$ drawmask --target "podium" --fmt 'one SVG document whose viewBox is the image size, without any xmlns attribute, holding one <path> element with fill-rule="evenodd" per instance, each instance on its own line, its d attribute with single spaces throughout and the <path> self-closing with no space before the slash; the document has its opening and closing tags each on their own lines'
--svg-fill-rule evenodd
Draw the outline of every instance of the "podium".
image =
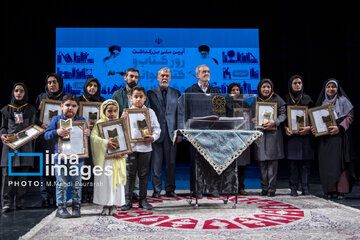
<svg viewBox="0 0 360 240">
<path fill-rule="evenodd" d="M 198 207 L 198 195 L 218 193 L 227 197 L 224 203 L 228 202 L 229 196 L 235 196 L 235 203 L 232 207 L 236 209 L 238 190 L 237 159 L 251 144 L 262 136 L 262 132 L 254 130 L 251 121 L 252 116 L 249 102 L 252 102 L 256 96 L 252 95 L 243 95 L 234 97 L 230 96 L 223 96 L 219 94 L 191 93 L 185 93 L 178 99 L 178 125 L 182 127 L 176 131 L 182 134 L 191 144 L 190 156 L 191 168 L 191 174 L 190 185 L 191 197 L 188 203 L 191 205 L 194 197 L 195 201 L 194 209 Z"/>
</svg>

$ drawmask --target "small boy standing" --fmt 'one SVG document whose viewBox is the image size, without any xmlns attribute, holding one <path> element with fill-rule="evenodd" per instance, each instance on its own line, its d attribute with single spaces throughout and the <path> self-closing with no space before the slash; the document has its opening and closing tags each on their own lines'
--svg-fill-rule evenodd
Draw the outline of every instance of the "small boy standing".
<svg viewBox="0 0 360 240">
<path fill-rule="evenodd" d="M 122 206 L 121 210 L 126 211 L 132 208 L 132 194 L 134 189 L 136 174 L 137 172 L 139 179 L 139 199 L 139 208 L 143 208 L 147 210 L 152 210 L 152 205 L 147 202 L 147 191 L 149 168 L 151 158 L 151 154 L 152 148 L 151 143 L 155 141 L 159 138 L 161 130 L 156 116 L 154 111 L 149 107 L 150 122 L 152 131 L 152 135 L 146 135 L 143 142 L 132 143 L 132 147 L 133 153 L 128 155 L 127 168 L 128 175 L 127 176 L 127 183 L 125 196 L 126 204 Z M 136 109 L 147 108 L 144 104 L 146 99 L 145 90 L 142 86 L 136 86 L 132 88 L 131 95 L 131 100 L 133 104 L 132 109 Z M 121 117 L 128 117 L 128 114 L 125 110 Z"/>
<path fill-rule="evenodd" d="M 56 195 L 57 209 L 56 216 L 62 218 L 81 217 L 80 211 L 81 195 L 81 168 L 84 163 L 84 159 L 78 159 L 78 162 L 76 164 L 79 174 L 75 176 L 70 176 L 69 171 L 71 166 L 75 165 L 66 160 L 64 163 L 64 159 L 58 160 L 58 145 L 56 142 L 55 147 L 55 153 L 57 154 L 55 158 L 56 191 Z M 58 116 L 53 117 L 45 132 L 44 136 L 45 140 L 57 139 L 59 137 L 65 137 L 70 135 L 70 131 L 64 128 L 58 128 L 58 123 L 62 120 L 66 120 L 70 119 L 73 121 L 85 121 L 85 118 L 77 116 L 77 112 L 79 107 L 79 101 L 77 97 L 72 94 L 68 94 L 63 97 L 61 106 L 62 114 Z M 66 192 L 69 185 L 71 186 L 72 190 L 72 215 L 67 211 L 66 206 Z M 88 137 L 91 134 L 89 129 L 84 129 L 84 135 Z"/>
</svg>

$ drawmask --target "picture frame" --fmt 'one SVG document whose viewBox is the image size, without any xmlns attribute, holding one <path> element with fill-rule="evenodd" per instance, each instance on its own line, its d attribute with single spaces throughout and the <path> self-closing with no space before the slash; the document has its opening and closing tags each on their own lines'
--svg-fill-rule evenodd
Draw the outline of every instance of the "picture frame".
<svg viewBox="0 0 360 240">
<path fill-rule="evenodd" d="M 294 134 L 299 134 L 299 129 L 300 127 L 304 127 L 309 125 L 308 116 L 308 107 L 306 106 L 300 106 L 288 105 L 287 108 L 287 113 L 288 127 L 290 132 Z"/>
<path fill-rule="evenodd" d="M 8 146 L 14 150 L 15 150 L 21 147 L 29 142 L 33 140 L 34 137 L 38 137 L 39 136 L 45 132 L 45 129 L 42 128 L 34 124 L 33 124 L 28 127 L 17 133 L 13 134 L 12 134 L 9 136 L 8 137 L 9 141 L 11 138 L 11 142 L 7 143 Z"/>
<path fill-rule="evenodd" d="M 76 155 L 80 158 L 88 158 L 89 154 L 88 137 L 84 135 L 84 131 L 87 127 L 86 121 L 73 121 L 72 123 L 72 127 L 70 131 L 70 137 L 66 140 L 61 137 L 58 138 L 58 150 L 59 154 L 65 154 L 68 158 L 75 154 Z M 59 128 L 59 123 L 58 126 Z"/>
<path fill-rule="evenodd" d="M 62 112 L 61 107 L 61 101 L 47 99 L 43 99 L 41 104 L 40 117 L 40 121 L 43 123 L 48 124 L 50 123 L 53 116 L 61 115 Z"/>
<path fill-rule="evenodd" d="M 90 126 L 94 126 L 96 122 L 96 121 L 100 119 L 100 107 L 102 103 L 103 102 L 80 102 L 79 111 L 79 116 L 83 117 L 85 118 L 88 125 Z M 96 116 L 94 115 L 96 112 Z"/>
<path fill-rule="evenodd" d="M 250 130 L 251 128 L 252 123 L 251 119 L 252 117 L 252 113 L 251 108 L 244 108 L 238 107 L 240 108 L 234 108 L 233 111 L 233 117 L 243 117 L 245 120 L 246 121 L 242 128 L 243 129 Z"/>
<path fill-rule="evenodd" d="M 277 103 L 267 102 L 256 102 L 256 123 L 255 127 L 260 129 L 264 129 L 263 124 L 267 121 L 271 120 L 275 120 L 277 117 Z M 270 129 L 272 130 L 276 130 L 277 129 L 276 125 L 274 125 L 274 127 Z"/>
<path fill-rule="evenodd" d="M 322 106 L 311 108 L 308 111 L 312 125 L 315 130 L 315 137 L 321 136 L 330 134 L 329 133 L 328 128 L 328 126 L 336 126 L 335 116 L 332 109 L 330 105 L 326 105 Z"/>
<path fill-rule="evenodd" d="M 126 121 L 123 119 L 115 119 L 117 120 L 112 120 L 104 122 L 99 123 L 97 124 L 99 131 L 100 136 L 104 139 L 108 139 L 111 137 L 116 138 L 119 144 L 119 148 L 114 150 L 112 150 L 108 149 L 105 155 L 105 159 L 113 158 L 117 153 L 126 154 L 132 153 L 132 150 L 128 130 L 126 126 Z"/>
<path fill-rule="evenodd" d="M 149 109 L 147 108 L 143 108 L 141 109 L 124 109 L 124 111 L 128 112 L 127 124 L 130 140 L 131 143 L 142 142 L 144 142 L 144 136 L 147 135 L 151 135 L 152 133 L 151 125 L 150 120 Z M 140 124 L 141 126 L 138 125 Z"/>
</svg>

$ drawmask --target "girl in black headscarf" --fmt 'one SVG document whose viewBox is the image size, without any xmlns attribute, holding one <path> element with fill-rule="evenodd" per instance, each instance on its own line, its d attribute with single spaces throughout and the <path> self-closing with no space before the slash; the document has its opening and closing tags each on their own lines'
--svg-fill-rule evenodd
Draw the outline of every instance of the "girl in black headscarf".
<svg viewBox="0 0 360 240">
<path fill-rule="evenodd" d="M 343 200 L 345 194 L 351 191 L 351 184 L 352 177 L 356 178 L 352 166 L 353 162 L 352 147 L 350 133 L 350 128 L 354 118 L 353 107 L 349 99 L 337 80 L 333 78 L 326 80 L 315 106 L 331 105 L 336 119 L 336 126 L 328 126 L 329 135 L 319 136 L 318 150 L 319 166 L 320 179 L 324 193 L 326 194 L 328 198 L 336 197 Z"/>
<path fill-rule="evenodd" d="M 308 181 L 310 173 L 311 160 L 314 159 L 313 138 L 310 134 L 311 130 L 310 126 L 300 127 L 299 134 L 293 134 L 287 126 L 285 126 L 285 132 L 287 136 L 285 139 L 285 154 L 290 163 L 290 174 L 289 183 L 291 191 L 291 196 L 298 196 L 297 191 L 299 187 L 299 176 L 301 181 L 301 187 L 302 195 L 309 195 L 309 186 Z M 306 106 L 310 108 L 314 106 L 311 97 L 303 92 L 304 86 L 302 77 L 298 75 L 295 75 L 290 78 L 288 84 L 288 94 L 286 94 L 284 98 L 287 105 L 296 106 Z"/>
<path fill-rule="evenodd" d="M 262 190 L 261 195 L 267 195 L 271 197 L 275 196 L 278 164 L 278 160 L 284 158 L 283 142 L 283 138 L 280 126 L 286 119 L 286 109 L 284 100 L 274 92 L 274 86 L 271 80 L 266 78 L 261 80 L 257 88 L 258 96 L 252 105 L 253 113 L 255 113 L 256 102 L 272 102 L 277 103 L 277 119 L 271 120 L 265 124 L 262 130 L 264 134 L 259 145 L 255 147 L 255 160 L 259 161 L 261 176 L 261 182 Z M 273 126 L 277 126 L 277 130 L 272 130 Z"/>
<path fill-rule="evenodd" d="M 79 98 L 80 101 L 89 102 L 101 102 L 105 101 L 105 98 L 101 96 L 101 86 L 98 79 L 96 78 L 88 78 L 84 84 L 83 93 Z"/>
<path fill-rule="evenodd" d="M 248 108 L 250 107 L 248 103 L 243 99 L 243 93 L 241 88 L 239 84 L 234 82 L 229 85 L 227 90 L 228 96 L 226 100 L 226 116 L 230 117 L 234 117 L 234 109 L 237 108 Z M 246 166 L 250 164 L 251 163 L 250 152 L 250 148 L 248 148 L 238 157 L 237 161 L 238 171 L 238 193 L 241 195 L 248 195 L 248 194 L 245 190 L 245 186 L 244 184 L 246 172 Z M 246 130 L 250 130 L 249 128 L 245 128 Z"/>
<path fill-rule="evenodd" d="M 16 199 L 16 209 L 23 209 L 24 198 L 27 187 L 21 186 L 14 187 L 14 184 L 10 184 L 9 182 L 19 181 L 26 181 L 27 176 L 8 176 L 8 172 L 9 168 L 8 163 L 9 161 L 8 154 L 14 152 L 7 144 L 9 143 L 8 135 L 11 134 L 17 133 L 35 123 L 36 115 L 36 109 L 28 103 L 28 91 L 26 87 L 23 83 L 16 83 L 12 90 L 12 96 L 10 104 L 9 104 L 1 109 L 2 117 L 1 128 L 0 133 L 3 144 L 1 160 L 2 174 L 2 212 L 4 213 L 9 211 L 12 203 L 13 202 L 12 191 L 15 191 Z M 11 168 L 12 172 L 28 172 L 29 168 L 33 165 L 33 157 L 20 157 L 16 155 L 11 158 Z M 33 152 L 33 144 L 31 141 L 16 150 L 19 152 Z"/>
<path fill-rule="evenodd" d="M 47 128 L 48 124 L 46 123 L 40 122 L 39 114 L 41 109 L 41 104 L 44 99 L 56 100 L 61 101 L 64 95 L 63 90 L 63 80 L 61 76 L 55 73 L 51 73 L 46 76 L 45 81 L 45 92 L 39 94 L 36 99 L 35 103 L 35 107 L 38 111 L 37 119 L 36 120 L 38 125 L 45 129 Z M 40 191 L 42 199 L 42 207 L 49 207 L 51 199 L 54 199 L 53 203 L 55 204 L 55 187 L 48 183 L 55 181 L 55 177 L 51 176 L 41 176 L 40 179 L 41 182 L 40 187 Z M 36 152 L 42 152 L 45 154 L 49 154 L 49 157 L 55 151 L 54 144 L 49 141 L 45 140 L 43 135 L 40 135 L 37 139 L 35 144 L 35 148 Z"/>
</svg>

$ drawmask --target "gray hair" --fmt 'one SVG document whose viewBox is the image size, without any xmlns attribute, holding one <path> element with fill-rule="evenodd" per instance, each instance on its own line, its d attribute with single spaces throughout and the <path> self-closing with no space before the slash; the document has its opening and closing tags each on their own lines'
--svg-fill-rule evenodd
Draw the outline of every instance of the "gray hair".
<svg viewBox="0 0 360 240">
<path fill-rule="evenodd" d="M 172 74 L 171 73 L 171 70 L 167 67 L 163 67 L 159 69 L 157 73 L 157 75 L 158 77 L 161 71 L 168 73 Z"/>
<path fill-rule="evenodd" d="M 196 74 L 197 76 L 200 70 L 200 68 L 205 67 L 209 67 L 207 65 L 203 64 L 198 66 L 197 66 L 196 70 Z"/>
</svg>

